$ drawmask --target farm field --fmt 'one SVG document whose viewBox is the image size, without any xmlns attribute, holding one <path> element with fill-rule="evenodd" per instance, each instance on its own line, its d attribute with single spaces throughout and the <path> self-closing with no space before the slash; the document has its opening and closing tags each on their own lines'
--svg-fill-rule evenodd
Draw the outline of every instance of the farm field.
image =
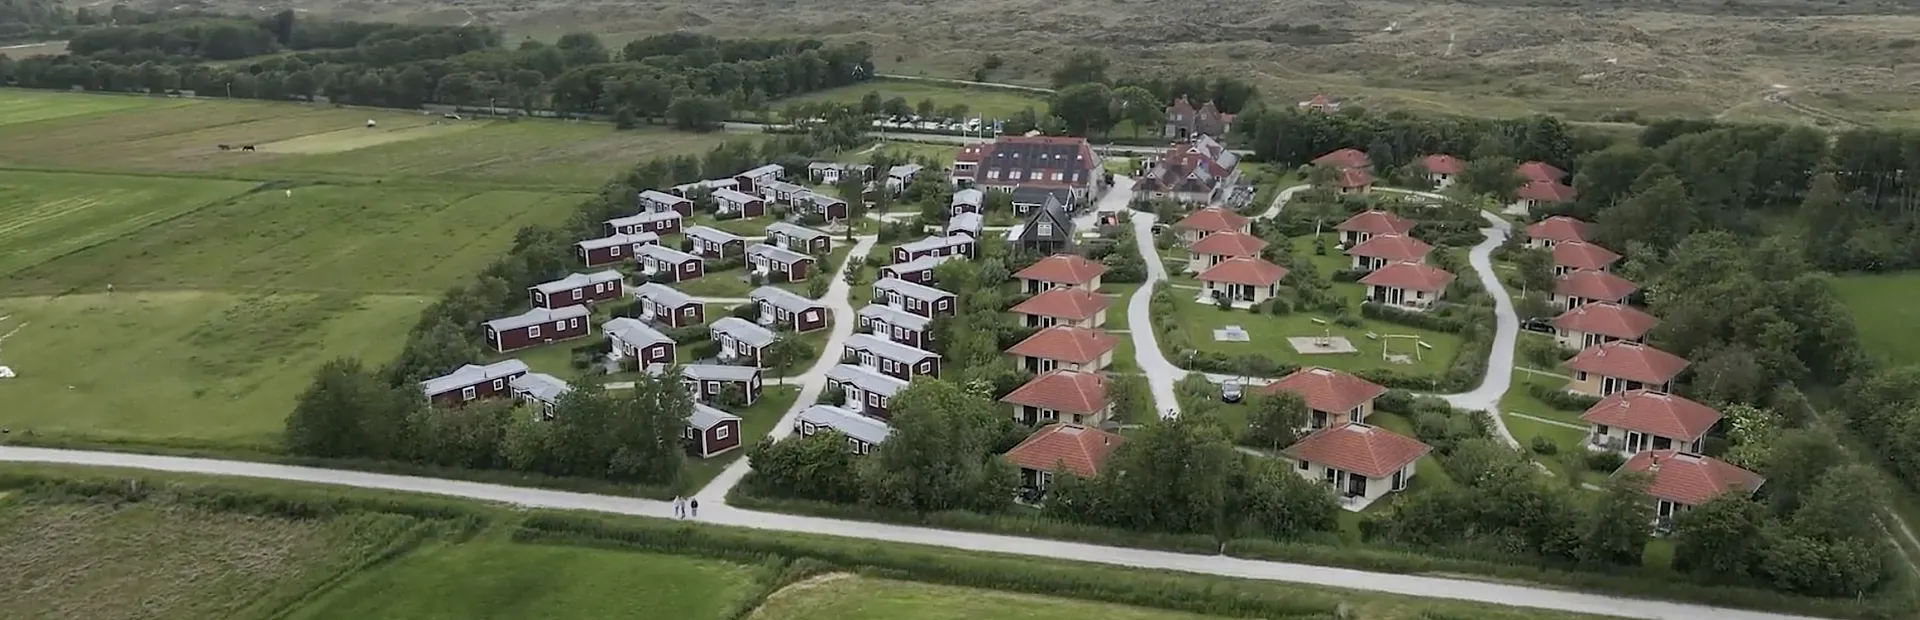
<svg viewBox="0 0 1920 620">
<path fill-rule="evenodd" d="M 542 618 L 587 619 L 644 617 L 696 620 L 718 620 L 723 610 L 747 595 L 750 570 L 743 566 L 696 558 L 570 547 L 523 544 L 484 539 L 471 542 L 428 547 L 373 570 L 358 575 L 289 615 L 290 620 L 357 620 L 375 618 L 418 620 L 466 620 Z"/>
<path fill-rule="evenodd" d="M 190 100 L 0 89 L 0 363 L 18 375 L 0 383 L 0 427 L 57 440 L 277 452 L 282 419 L 318 364 L 337 356 L 356 356 L 375 366 L 393 356 L 424 305 L 499 257 L 522 226 L 562 218 L 610 176 L 647 156 L 701 152 L 723 137 L 657 131 L 615 132 L 609 126 L 536 121 L 443 121 L 438 116 L 251 101 Z M 257 152 L 219 152 L 221 143 L 256 145 Z"/>
<path fill-rule="evenodd" d="M 1851 275 L 1834 278 L 1833 283 L 1836 291 L 1851 313 L 1860 333 L 1864 335 L 1862 344 L 1870 354 L 1891 362 L 1903 364 L 1920 362 L 1920 340 L 1901 337 L 1877 337 L 1873 335 L 1906 334 L 1920 319 L 1920 308 L 1908 302 L 1920 295 L 1920 272 L 1866 275 Z"/>
<path fill-rule="evenodd" d="M 0 569 L 0 617 L 186 620 L 231 617 L 265 617 L 276 607 L 291 602 L 287 594 L 301 592 L 350 569 L 417 521 L 394 515 L 359 515 L 330 519 L 298 520 L 263 518 L 197 509 L 170 503 L 110 504 L 0 498 L 0 555 L 10 559 Z"/>
<path fill-rule="evenodd" d="M 0 278 L 58 257 L 83 250 L 192 212 L 213 202 L 232 197 L 255 187 L 253 183 L 233 181 L 135 177 L 76 173 L 9 172 L 0 175 Z"/>
<path fill-rule="evenodd" d="M 1075 620 L 1093 618 L 1108 620 L 1200 620 L 1213 617 L 1178 612 L 1028 595 L 879 579 L 834 573 L 796 584 L 772 595 L 753 616 L 754 620 L 968 620 L 976 618 L 992 618 L 996 620 Z"/>
</svg>

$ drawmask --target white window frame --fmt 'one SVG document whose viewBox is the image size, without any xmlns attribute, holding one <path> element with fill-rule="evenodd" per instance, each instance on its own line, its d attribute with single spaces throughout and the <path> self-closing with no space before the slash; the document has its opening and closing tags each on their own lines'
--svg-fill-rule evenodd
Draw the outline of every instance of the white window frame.
<svg viewBox="0 0 1920 620">
<path fill-rule="evenodd" d="M 536 338 L 540 337 L 540 325 L 536 324 L 528 327 L 527 334 L 529 338 Z"/>
<path fill-rule="evenodd" d="M 584 290 L 577 288 L 572 290 L 572 296 L 574 300 L 579 300 L 583 299 L 584 295 Z"/>
<path fill-rule="evenodd" d="M 694 306 L 688 306 L 683 309 L 683 315 L 686 317 L 691 318 L 696 316 L 697 308 Z"/>
<path fill-rule="evenodd" d="M 571 327 L 575 328 L 579 328 L 581 320 L 578 316 L 571 319 Z"/>
<path fill-rule="evenodd" d="M 730 429 L 723 424 L 715 426 L 714 440 L 724 440 L 730 438 Z"/>
<path fill-rule="evenodd" d="M 609 256 L 621 256 L 621 244 L 615 244 L 610 247 Z"/>
<path fill-rule="evenodd" d="M 1053 232 L 1053 227 L 1051 222 L 1044 221 L 1038 223 L 1036 230 L 1038 235 L 1043 236 L 1052 236 Z"/>
<path fill-rule="evenodd" d="M 505 381 L 504 379 L 494 379 L 492 382 L 492 389 L 497 391 L 502 390 L 506 387 L 504 385 Z"/>
<path fill-rule="evenodd" d="M 475 386 L 468 386 L 461 389 L 461 400 L 466 401 L 470 401 L 477 398 L 477 391 Z"/>
</svg>

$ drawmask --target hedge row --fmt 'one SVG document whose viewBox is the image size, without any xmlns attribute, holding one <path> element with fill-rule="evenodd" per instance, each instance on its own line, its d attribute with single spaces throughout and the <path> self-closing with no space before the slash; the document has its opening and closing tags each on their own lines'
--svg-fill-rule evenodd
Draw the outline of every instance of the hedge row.
<svg viewBox="0 0 1920 620">
<path fill-rule="evenodd" d="M 257 490 L 237 488 L 229 484 L 187 482 L 132 476 L 112 476 L 27 471 L 0 471 L 0 488 L 26 495 L 75 500 L 133 503 L 162 498 L 204 510 L 299 520 L 324 519 L 362 513 L 389 513 L 423 519 L 464 524 L 463 531 L 475 531 L 487 520 L 484 511 L 471 502 L 425 498 L 392 498 L 346 489 L 285 489 Z"/>
<path fill-rule="evenodd" d="M 1529 382 L 1526 388 L 1529 395 L 1554 408 L 1565 411 L 1583 412 L 1599 403 L 1601 399 L 1597 397 L 1574 393 L 1545 384 Z"/>
<path fill-rule="evenodd" d="M 952 511 L 923 514 L 888 510 L 871 506 L 782 498 L 771 498 L 756 494 L 747 484 L 741 484 L 728 494 L 727 503 L 736 508 L 841 519 L 931 527 L 943 529 L 989 533 L 1189 553 L 1218 553 L 1220 544 L 1213 536 L 1152 533 L 1095 527 L 1046 519 L 1038 516 L 990 515 L 961 511 Z"/>
<path fill-rule="evenodd" d="M 778 534 L 669 521 L 609 519 L 580 514 L 542 512 L 529 517 L 512 536 L 518 542 L 560 543 L 705 556 L 736 561 L 770 555 L 795 559 L 809 558 L 836 568 L 884 578 L 1081 599 L 1233 617 L 1280 619 L 1332 619 L 1341 605 L 1336 600 L 1306 601 L 1311 593 L 1285 590 L 1270 583 L 1192 575 L 1172 575 L 1106 566 L 811 535 Z"/>
</svg>

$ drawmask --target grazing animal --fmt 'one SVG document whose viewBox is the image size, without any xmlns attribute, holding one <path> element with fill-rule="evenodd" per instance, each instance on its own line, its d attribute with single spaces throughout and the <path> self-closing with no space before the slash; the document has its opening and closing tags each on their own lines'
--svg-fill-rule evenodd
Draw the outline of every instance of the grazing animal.
<svg viewBox="0 0 1920 620">
<path fill-rule="evenodd" d="M 216 146 L 222 151 L 228 151 L 232 150 L 232 146 L 227 144 L 220 144 Z"/>
<path fill-rule="evenodd" d="M 242 151 L 256 151 L 255 145 L 243 145 L 241 148 Z"/>
</svg>

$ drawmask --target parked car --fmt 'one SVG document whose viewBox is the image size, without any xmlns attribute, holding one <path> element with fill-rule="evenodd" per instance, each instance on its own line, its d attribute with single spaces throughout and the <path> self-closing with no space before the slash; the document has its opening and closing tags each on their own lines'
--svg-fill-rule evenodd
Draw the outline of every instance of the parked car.
<svg viewBox="0 0 1920 620">
<path fill-rule="evenodd" d="M 1528 331 L 1550 334 L 1555 333 L 1555 329 L 1552 325 L 1549 319 L 1536 317 L 1522 322 L 1521 328 Z"/>
<path fill-rule="evenodd" d="M 1225 381 L 1221 385 L 1221 401 L 1228 403 L 1235 403 L 1240 402 L 1243 398 L 1243 386 L 1236 380 L 1230 379 Z"/>
</svg>

